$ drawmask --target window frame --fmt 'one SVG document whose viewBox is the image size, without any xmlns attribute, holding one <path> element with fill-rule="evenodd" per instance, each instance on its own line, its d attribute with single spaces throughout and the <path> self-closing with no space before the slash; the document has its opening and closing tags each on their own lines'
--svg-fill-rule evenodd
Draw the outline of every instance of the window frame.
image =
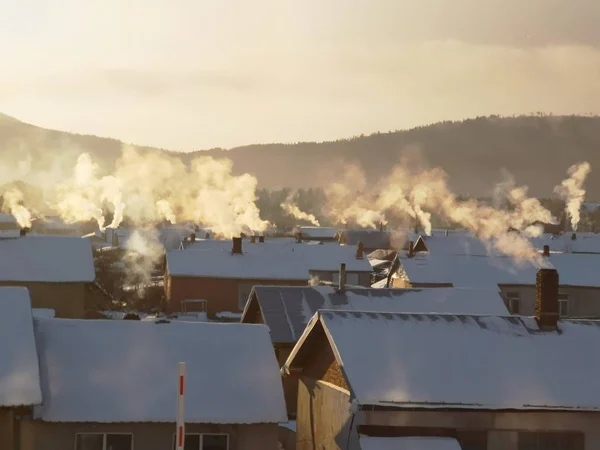
<svg viewBox="0 0 600 450">
<path fill-rule="evenodd" d="M 514 291 L 509 291 L 511 292 L 506 292 L 506 294 L 507 306 L 510 314 L 512 314 L 516 315 L 520 314 L 521 298 L 520 292 Z M 514 308 L 513 305 L 516 304 L 516 313 Z"/>
<path fill-rule="evenodd" d="M 569 295 L 564 293 L 559 293 L 558 297 L 559 307 L 559 317 L 562 318 L 568 318 L 569 316 L 569 306 L 570 308 L 569 299 Z M 566 314 L 563 314 L 563 308 L 567 309 L 566 310 Z"/>
<path fill-rule="evenodd" d="M 74 446 L 74 450 L 78 450 L 77 446 L 78 440 L 78 436 L 83 435 L 99 435 L 103 436 L 102 450 L 106 450 L 107 442 L 107 435 L 127 435 L 131 436 L 131 443 L 130 450 L 135 450 L 134 437 L 134 433 L 130 432 L 78 432 L 75 433 Z"/>
<path fill-rule="evenodd" d="M 203 450 L 203 439 L 204 435 L 217 436 L 226 436 L 227 438 L 227 443 L 226 450 L 230 450 L 230 434 L 228 433 L 184 433 L 184 437 L 191 436 L 200 436 L 199 443 L 200 448 L 197 450 Z M 177 434 L 175 432 L 173 435 L 173 450 L 175 449 L 176 445 Z"/>
</svg>

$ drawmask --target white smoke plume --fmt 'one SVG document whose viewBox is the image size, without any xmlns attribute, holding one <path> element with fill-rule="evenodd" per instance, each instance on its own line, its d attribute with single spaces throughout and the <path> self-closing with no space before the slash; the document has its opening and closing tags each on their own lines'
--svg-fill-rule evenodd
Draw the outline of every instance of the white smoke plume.
<svg viewBox="0 0 600 450">
<path fill-rule="evenodd" d="M 164 249 L 159 240 L 157 230 L 152 227 L 146 227 L 144 228 L 136 229 L 129 237 L 126 244 L 126 252 L 124 258 L 126 269 L 126 284 L 137 286 L 138 288 L 137 292 L 140 297 L 144 297 L 146 287 L 152 283 L 152 272 L 161 259 L 164 253 Z"/>
<path fill-rule="evenodd" d="M 375 227 L 380 223 L 387 223 L 384 213 L 380 210 L 373 208 L 373 192 L 368 192 L 366 178 L 361 167 L 353 164 L 343 163 L 337 173 L 343 174 L 342 178 L 335 182 L 330 184 L 326 189 L 327 203 L 324 213 L 331 217 L 334 222 L 346 225 L 354 222 L 360 226 L 365 227 Z"/>
<path fill-rule="evenodd" d="M 580 209 L 585 197 L 585 191 L 583 188 L 584 181 L 591 170 L 591 164 L 584 162 L 571 166 L 568 171 L 569 178 L 563 180 L 561 184 L 555 187 L 554 191 L 565 201 L 565 205 L 566 211 L 571 220 L 572 229 L 576 232 L 580 219 Z"/>
<path fill-rule="evenodd" d="M 32 218 L 32 214 L 23 204 L 23 193 L 16 188 L 10 188 L 3 194 L 4 208 L 8 210 L 13 215 L 20 227 L 25 228 L 30 228 L 32 224 L 31 220 Z"/>
<path fill-rule="evenodd" d="M 283 212 L 297 219 L 307 221 L 313 225 L 320 226 L 319 222 L 313 214 L 306 213 L 300 209 L 296 202 L 295 195 L 291 194 L 281 203 L 280 207 L 285 211 Z"/>
<path fill-rule="evenodd" d="M 161 215 L 172 224 L 176 224 L 177 220 L 175 215 L 168 201 L 163 199 L 157 201 L 156 206 L 160 215 Z"/>
</svg>

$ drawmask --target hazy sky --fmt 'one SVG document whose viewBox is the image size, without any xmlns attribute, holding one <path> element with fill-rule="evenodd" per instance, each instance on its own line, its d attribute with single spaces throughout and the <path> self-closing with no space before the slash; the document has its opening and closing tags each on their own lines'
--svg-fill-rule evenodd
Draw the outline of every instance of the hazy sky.
<svg viewBox="0 0 600 450">
<path fill-rule="evenodd" d="M 0 9 L 0 112 L 46 127 L 118 138 L 130 142 L 186 150 L 254 143 L 333 139 L 366 133 L 404 128 L 436 121 L 492 113 L 507 114 L 541 111 L 559 113 L 600 113 L 600 0 L 304 0 L 300 2 L 277 0 L 1 0 Z"/>
</svg>

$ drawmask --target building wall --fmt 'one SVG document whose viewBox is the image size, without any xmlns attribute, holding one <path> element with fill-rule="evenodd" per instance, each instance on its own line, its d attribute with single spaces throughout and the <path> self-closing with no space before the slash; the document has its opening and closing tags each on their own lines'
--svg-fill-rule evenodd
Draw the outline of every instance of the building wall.
<svg viewBox="0 0 600 450">
<path fill-rule="evenodd" d="M 298 387 L 297 436 L 296 450 L 315 450 L 319 449 L 336 450 L 354 450 L 358 448 L 355 427 L 351 422 L 350 405 L 350 393 L 346 390 L 327 382 L 302 376 Z"/>
<path fill-rule="evenodd" d="M 21 422 L 22 445 L 20 450 L 62 450 L 75 448 L 76 433 L 133 433 L 133 445 L 135 450 L 172 450 L 175 431 L 175 424 L 136 423 L 128 424 L 97 424 L 75 423 L 48 423 L 30 420 Z M 229 450 L 277 450 L 278 434 L 278 424 L 237 425 L 210 425 L 186 424 L 186 433 L 229 433 Z"/>
<path fill-rule="evenodd" d="M 569 308 L 569 317 L 600 317 L 600 303 L 598 299 L 600 296 L 600 288 L 564 287 L 559 287 L 559 294 L 565 294 L 568 296 Z M 519 314 L 529 316 L 534 315 L 536 298 L 536 290 L 535 286 L 522 286 L 500 285 L 501 294 L 507 304 L 508 293 L 518 293 L 520 300 Z"/>
<path fill-rule="evenodd" d="M 0 449 L 12 450 L 14 447 L 13 418 L 13 410 L 6 408 L 0 408 Z"/>
<path fill-rule="evenodd" d="M 460 431 L 487 431 L 488 450 L 518 450 L 518 432 L 583 432 L 585 436 L 585 450 L 591 450 L 600 448 L 600 413 L 562 412 L 490 412 L 486 411 L 474 412 L 446 411 L 442 412 L 428 411 L 362 411 L 357 416 L 356 423 L 360 425 L 404 427 L 444 428 Z M 340 411 L 339 416 L 345 415 Z"/>
<path fill-rule="evenodd" d="M 225 311 L 240 312 L 244 309 L 240 307 L 240 298 L 247 299 L 253 286 L 260 285 L 306 286 L 309 280 L 248 280 L 217 278 L 179 277 L 170 277 L 166 291 L 169 311 L 174 312 L 181 310 L 181 301 L 185 299 L 207 299 L 208 317 L 214 319 L 216 312 Z"/>
<path fill-rule="evenodd" d="M 63 318 L 83 318 L 85 311 L 85 300 L 86 296 L 85 283 L 32 283 L 10 282 L 1 282 L 0 286 L 22 286 L 28 288 L 32 303 L 32 308 L 47 308 L 54 309 L 56 313 L 56 317 Z"/>
</svg>

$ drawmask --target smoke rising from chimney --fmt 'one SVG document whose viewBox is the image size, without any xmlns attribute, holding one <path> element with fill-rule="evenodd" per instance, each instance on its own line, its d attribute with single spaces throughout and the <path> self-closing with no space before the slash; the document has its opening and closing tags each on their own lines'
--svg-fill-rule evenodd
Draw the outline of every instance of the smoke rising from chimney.
<svg viewBox="0 0 600 450">
<path fill-rule="evenodd" d="M 302 211 L 298 206 L 296 202 L 296 195 L 290 194 L 281 204 L 280 206 L 285 213 L 297 219 L 307 221 L 316 226 L 320 226 L 319 222 L 314 215 Z"/>
<path fill-rule="evenodd" d="M 138 293 L 139 297 L 144 297 L 145 293 L 145 289 L 151 282 L 151 274 L 156 265 L 160 260 L 164 251 L 158 237 L 158 233 L 156 229 L 152 227 L 145 227 L 134 230 L 127 240 L 126 247 L 126 252 L 124 256 L 124 260 L 126 268 L 126 284 L 139 286 Z"/>
<path fill-rule="evenodd" d="M 554 192 L 558 194 L 565 202 L 566 211 L 571 220 L 572 229 L 576 232 L 580 219 L 580 209 L 585 197 L 585 191 L 583 188 L 584 181 L 591 170 L 591 165 L 587 162 L 583 162 L 570 167 L 567 172 L 570 178 L 563 180 L 561 184 L 555 187 Z"/>
<path fill-rule="evenodd" d="M 22 204 L 23 198 L 23 194 L 18 188 L 12 188 L 3 193 L 4 206 L 14 217 L 21 228 L 31 228 L 32 213 Z"/>
</svg>

